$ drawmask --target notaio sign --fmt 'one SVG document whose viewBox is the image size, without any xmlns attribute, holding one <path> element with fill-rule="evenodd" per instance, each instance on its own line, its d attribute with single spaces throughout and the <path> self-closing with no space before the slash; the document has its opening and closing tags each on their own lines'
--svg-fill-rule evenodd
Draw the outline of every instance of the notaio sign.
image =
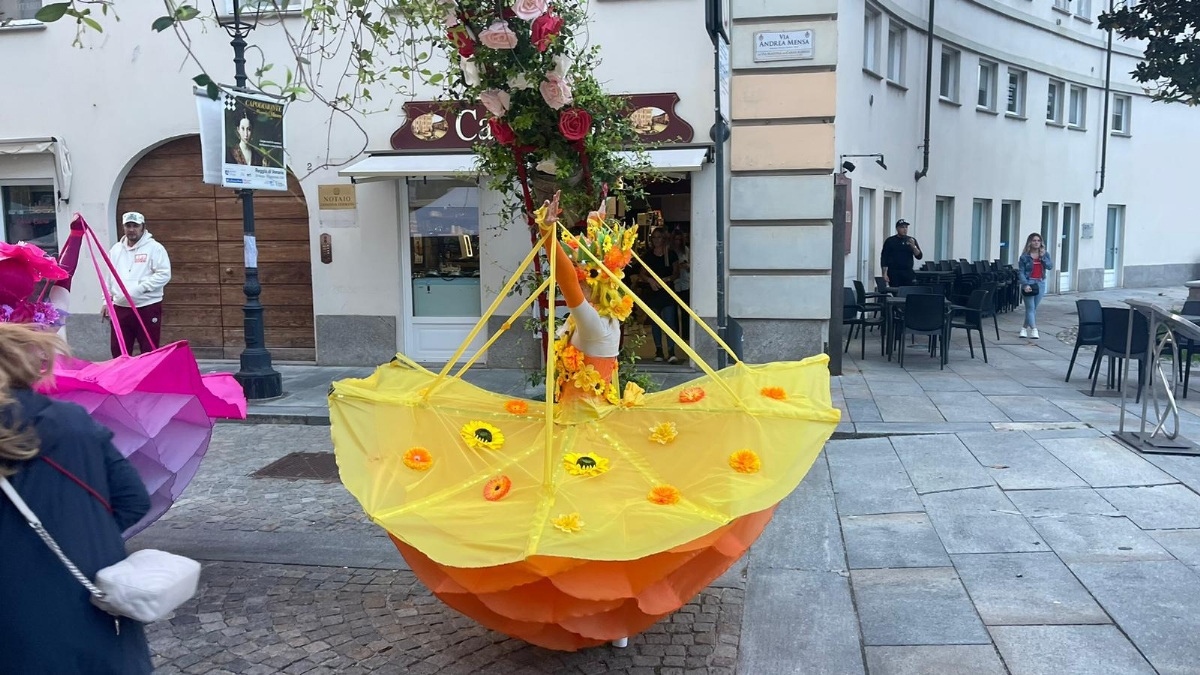
<svg viewBox="0 0 1200 675">
<path fill-rule="evenodd" d="M 482 105 L 469 105 L 464 102 L 450 101 L 415 101 L 403 104 L 405 123 L 391 135 L 390 144 L 394 150 L 421 151 L 468 150 L 477 142 L 491 141 L 490 128 L 487 123 L 488 113 Z M 674 93 L 628 95 L 619 97 L 627 101 L 626 111 L 635 129 L 644 143 L 687 143 L 693 140 L 694 132 L 691 126 L 676 114 L 675 107 L 680 98 Z"/>
</svg>

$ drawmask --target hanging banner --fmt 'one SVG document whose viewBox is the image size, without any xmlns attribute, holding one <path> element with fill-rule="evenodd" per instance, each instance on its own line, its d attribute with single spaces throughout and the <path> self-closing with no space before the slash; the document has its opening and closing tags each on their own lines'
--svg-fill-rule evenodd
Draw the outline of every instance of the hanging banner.
<svg viewBox="0 0 1200 675">
<path fill-rule="evenodd" d="M 266 96 L 229 91 L 223 88 L 217 101 L 210 100 L 200 89 L 196 91 L 200 125 L 205 182 L 218 184 L 228 188 L 287 191 L 287 174 L 284 144 L 285 132 L 284 116 L 285 102 Z"/>
<path fill-rule="evenodd" d="M 224 156 L 223 147 L 223 137 L 224 113 L 223 100 L 220 96 L 216 100 L 209 98 L 204 88 L 193 88 L 197 109 L 202 150 L 203 182 L 207 184 L 222 185 L 222 169 Z"/>
</svg>

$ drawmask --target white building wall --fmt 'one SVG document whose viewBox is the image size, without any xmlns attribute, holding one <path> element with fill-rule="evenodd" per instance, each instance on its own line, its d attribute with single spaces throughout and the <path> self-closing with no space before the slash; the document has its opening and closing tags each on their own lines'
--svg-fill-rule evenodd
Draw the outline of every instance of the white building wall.
<svg viewBox="0 0 1200 675">
<path fill-rule="evenodd" d="M 879 44 L 880 76 L 887 75 L 889 23 L 906 29 L 903 88 L 864 71 L 864 2 L 849 0 L 839 3 L 840 37 L 836 149 L 839 154 L 886 153 L 888 171 L 867 160 L 854 160 L 855 247 L 847 258 L 846 283 L 857 277 L 859 188 L 876 190 L 870 245 L 871 275 L 879 274 L 879 248 L 894 224 L 883 222 L 883 191 L 902 193 L 901 215 L 913 223 L 910 233 L 920 241 L 928 259 L 933 259 L 935 197 L 954 197 L 952 258 L 971 258 L 972 200 L 991 199 L 989 259 L 998 258 L 1001 201 L 1020 200 L 1020 235 L 1012 244 L 1018 251 L 1029 233 L 1040 230 L 1042 202 L 1062 203 L 1079 203 L 1082 223 L 1094 223 L 1093 238 L 1077 240 L 1075 289 L 1100 287 L 1105 254 L 1105 224 L 1109 204 L 1125 205 L 1124 282 L 1128 286 L 1174 283 L 1195 277 L 1200 259 L 1200 240 L 1190 236 L 1185 215 L 1188 190 L 1200 175 L 1200 110 L 1152 102 L 1129 75 L 1137 61 L 1139 45 L 1115 41 L 1112 69 L 1113 92 L 1133 96 L 1131 137 L 1110 135 L 1105 190 L 1098 196 L 1102 140 L 1108 129 L 1104 117 L 1105 35 L 1094 24 L 1054 9 L 1052 0 L 937 0 L 929 175 L 917 182 L 913 174 L 920 169 L 925 89 L 927 2 L 920 0 L 882 0 L 868 4 L 882 13 Z M 1051 77 L 1087 88 L 1086 131 L 1046 123 L 1047 89 Z M 960 50 L 959 105 L 938 100 L 942 44 Z M 998 115 L 976 110 L 979 58 L 1000 64 L 996 92 Z M 1026 70 L 1025 120 L 1005 115 L 1008 66 Z"/>
<path fill-rule="evenodd" d="M 139 158 L 168 140 L 199 132 L 191 78 L 200 71 L 171 32 L 155 33 L 150 26 L 162 12 L 161 3 L 122 2 L 119 20 L 104 19 L 104 34 L 85 34 L 82 48 L 71 47 L 76 27 L 70 20 L 44 26 L 0 29 L 0 90 L 10 95 L 0 110 L 0 140 L 52 136 L 66 141 L 75 170 L 70 204 L 59 204 L 59 241 L 65 241 L 71 214 L 81 211 L 104 240 L 116 236 L 116 199 L 125 176 Z M 302 101 L 288 107 L 287 140 L 290 168 L 301 180 L 310 209 L 314 313 L 319 316 L 391 316 L 402 320 L 399 235 L 398 181 L 359 184 L 357 222 L 353 227 L 323 227 L 317 207 L 317 184 L 346 183 L 336 171 L 365 150 L 387 150 L 389 137 L 401 124 L 401 96 L 388 100 L 375 86 L 377 113 L 352 120 L 333 115 L 322 104 Z M 583 45 L 601 45 L 603 61 L 596 76 L 613 93 L 678 92 L 681 101 L 675 111 L 695 128 L 696 142 L 706 142 L 713 102 L 712 48 L 704 29 L 703 0 L 635 0 L 631 2 L 595 2 L 590 9 L 593 19 Z M 482 277 L 486 289 L 497 289 L 529 248 L 523 224 L 501 231 L 496 200 L 485 200 L 483 259 L 495 266 Z M 232 50 L 224 30 L 188 24 L 194 54 L 219 82 L 232 84 Z M 248 71 L 258 66 L 258 49 L 278 74 L 291 59 L 283 30 L 272 17 L 249 36 Z M 53 165 L 44 158 L 0 158 L 0 180 L 53 177 Z M 96 313 L 103 301 L 98 284 L 86 268 L 73 288 L 76 313 Z M 321 264 L 317 242 L 324 231 L 333 236 L 333 264 Z M 420 86 L 412 99 L 429 100 L 441 95 L 440 87 Z M 281 20 L 293 32 L 303 29 L 303 18 L 291 14 Z M 711 200 L 699 198 L 693 211 L 711 218 Z M 697 191 L 711 184 L 711 174 L 697 174 Z M 337 82 L 327 79 L 322 92 L 329 96 Z M 698 235 L 697 244 L 711 246 L 712 236 Z M 439 56 L 428 67 L 435 71 L 445 66 Z"/>
</svg>

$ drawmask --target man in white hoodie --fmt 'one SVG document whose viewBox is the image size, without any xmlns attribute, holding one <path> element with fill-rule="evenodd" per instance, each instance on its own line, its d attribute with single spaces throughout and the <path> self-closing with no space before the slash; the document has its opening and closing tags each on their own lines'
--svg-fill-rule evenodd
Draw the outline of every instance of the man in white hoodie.
<svg viewBox="0 0 1200 675">
<path fill-rule="evenodd" d="M 128 352 L 132 355 L 134 340 L 143 354 L 160 346 L 163 290 L 171 278 L 170 262 L 166 249 L 145 229 L 145 217 L 139 212 L 127 212 L 122 219 L 124 236 L 113 245 L 108 254 L 119 275 L 121 284 L 108 273 L 108 287 L 113 299 L 115 314 L 110 342 L 111 354 L 115 358 L 121 354 L 119 335 L 123 337 Z M 137 309 L 136 316 L 121 288 L 122 282 Z M 101 312 L 103 318 L 108 319 L 106 306 Z M 138 320 L 138 314 L 147 331 L 142 330 Z"/>
</svg>

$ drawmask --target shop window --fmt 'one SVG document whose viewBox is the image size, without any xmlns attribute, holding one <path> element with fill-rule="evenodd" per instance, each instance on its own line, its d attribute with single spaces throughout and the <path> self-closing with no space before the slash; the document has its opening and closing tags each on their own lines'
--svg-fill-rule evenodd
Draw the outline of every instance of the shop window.
<svg viewBox="0 0 1200 675">
<path fill-rule="evenodd" d="M 0 189 L 0 205 L 3 211 L 3 235 L 6 242 L 12 244 L 24 241 L 38 246 L 54 257 L 58 256 L 58 250 L 55 190 L 53 185 L 32 185 L 30 186 L 5 186 Z"/>
<path fill-rule="evenodd" d="M 481 312 L 479 187 L 473 182 L 446 180 L 408 181 L 409 248 L 414 317 L 479 317 Z"/>
<path fill-rule="evenodd" d="M 41 0 L 0 0 L 0 26 L 11 21 L 20 21 L 25 22 L 35 20 L 36 13 L 40 10 L 43 4 Z"/>
</svg>

